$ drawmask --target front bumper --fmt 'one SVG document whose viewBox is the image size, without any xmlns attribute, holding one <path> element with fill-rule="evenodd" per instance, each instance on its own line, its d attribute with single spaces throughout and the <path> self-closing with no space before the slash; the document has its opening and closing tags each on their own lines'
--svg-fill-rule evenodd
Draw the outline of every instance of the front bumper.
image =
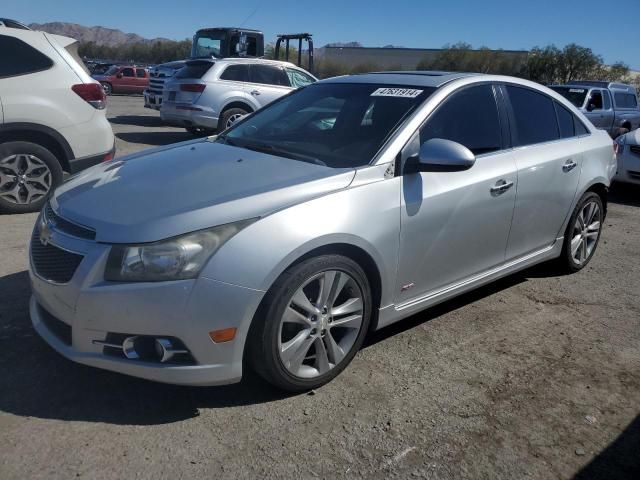
<svg viewBox="0 0 640 480">
<path fill-rule="evenodd" d="M 62 355 L 75 362 L 159 382 L 187 385 L 217 385 L 237 382 L 241 379 L 244 345 L 251 321 L 264 292 L 228 284 L 207 278 L 169 282 L 145 283 L 106 283 L 102 278 L 109 246 L 66 236 L 54 230 L 49 244 L 84 255 L 70 282 L 63 284 L 47 281 L 37 273 L 32 260 L 29 268 L 33 294 L 30 303 L 30 315 L 34 328 L 43 339 Z M 186 346 L 193 360 L 190 364 L 172 364 L 113 356 L 104 346 L 95 342 L 104 342 L 113 334 L 177 338 Z M 209 331 L 237 327 L 236 338 L 231 342 L 216 344 L 209 338 Z"/>
<path fill-rule="evenodd" d="M 148 91 L 150 90 L 145 90 L 143 94 L 144 98 L 144 107 L 156 110 L 160 110 L 162 103 L 162 94 L 158 94 Z"/>
<path fill-rule="evenodd" d="M 217 129 L 218 123 L 218 115 L 211 108 L 195 104 L 182 104 L 173 102 L 165 101 L 162 105 L 160 112 L 162 121 L 169 125 L 187 128 L 190 127 L 199 127 L 211 129 Z"/>
</svg>

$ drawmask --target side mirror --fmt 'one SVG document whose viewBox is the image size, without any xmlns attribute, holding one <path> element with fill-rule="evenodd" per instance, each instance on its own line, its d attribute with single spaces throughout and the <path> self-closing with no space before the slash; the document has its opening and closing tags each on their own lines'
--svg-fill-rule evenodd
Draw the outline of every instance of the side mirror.
<svg viewBox="0 0 640 480">
<path fill-rule="evenodd" d="M 123 74 L 122 73 L 118 73 L 116 76 L 118 79 L 119 77 L 119 79 L 123 77 Z"/>
<path fill-rule="evenodd" d="M 591 103 L 588 103 L 586 108 L 587 112 L 592 112 L 596 108 L 595 104 Z"/>
<path fill-rule="evenodd" d="M 422 144 L 418 155 L 408 159 L 405 169 L 405 173 L 430 172 L 452 172 L 470 169 L 475 164 L 475 155 L 466 147 L 458 143 L 449 140 L 437 138 L 433 138 Z"/>
</svg>

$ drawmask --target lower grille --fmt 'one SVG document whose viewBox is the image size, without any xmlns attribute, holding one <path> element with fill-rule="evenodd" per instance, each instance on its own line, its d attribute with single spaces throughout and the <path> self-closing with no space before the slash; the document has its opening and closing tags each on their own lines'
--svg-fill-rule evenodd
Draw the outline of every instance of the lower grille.
<svg viewBox="0 0 640 480">
<path fill-rule="evenodd" d="M 629 176 L 635 179 L 636 179 L 640 180 L 640 172 L 634 171 L 628 171 Z"/>
<path fill-rule="evenodd" d="M 40 314 L 42 321 L 48 329 L 50 331 L 62 342 L 69 346 L 72 344 L 72 327 L 63 322 L 52 315 L 38 304 L 37 308 Z"/>
<path fill-rule="evenodd" d="M 43 245 L 38 234 L 38 228 L 34 229 L 31 241 L 31 258 L 35 271 L 41 278 L 58 283 L 68 283 L 71 279 L 83 259 L 83 255 L 68 252 L 50 244 Z"/>
<path fill-rule="evenodd" d="M 631 152 L 635 154 L 640 155 L 640 145 L 630 145 L 629 148 Z"/>
</svg>

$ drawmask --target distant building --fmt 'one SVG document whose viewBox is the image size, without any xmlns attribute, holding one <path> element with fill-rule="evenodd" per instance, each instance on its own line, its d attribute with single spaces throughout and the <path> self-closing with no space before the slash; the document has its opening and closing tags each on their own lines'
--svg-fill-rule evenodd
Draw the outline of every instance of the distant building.
<svg viewBox="0 0 640 480">
<path fill-rule="evenodd" d="M 383 69 L 395 68 L 405 70 L 414 70 L 420 62 L 434 60 L 443 50 L 439 49 L 405 48 L 389 48 L 385 47 L 379 48 L 342 46 L 327 46 L 315 49 L 317 58 L 347 65 L 374 64 Z M 489 50 L 496 55 L 505 56 L 504 60 L 510 63 L 526 63 L 528 51 L 520 50 Z M 472 50 L 471 53 L 483 53 L 487 52 L 482 50 Z"/>
</svg>

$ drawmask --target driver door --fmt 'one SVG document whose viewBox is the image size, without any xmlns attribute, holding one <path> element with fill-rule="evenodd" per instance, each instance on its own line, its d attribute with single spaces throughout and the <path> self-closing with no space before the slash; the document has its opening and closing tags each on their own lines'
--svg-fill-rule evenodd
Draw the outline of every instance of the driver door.
<svg viewBox="0 0 640 480">
<path fill-rule="evenodd" d="M 417 153 L 421 144 L 432 138 L 442 138 L 458 142 L 470 149 L 476 156 L 476 163 L 469 170 L 454 172 L 428 172 L 404 174 L 402 178 L 400 253 L 396 305 L 421 297 L 436 293 L 504 263 L 516 196 L 517 168 L 512 152 L 506 149 L 509 145 L 506 122 L 502 107 L 498 108 L 498 92 L 490 85 L 484 84 L 464 88 L 455 92 L 436 109 L 403 152 L 403 161 Z"/>
</svg>

